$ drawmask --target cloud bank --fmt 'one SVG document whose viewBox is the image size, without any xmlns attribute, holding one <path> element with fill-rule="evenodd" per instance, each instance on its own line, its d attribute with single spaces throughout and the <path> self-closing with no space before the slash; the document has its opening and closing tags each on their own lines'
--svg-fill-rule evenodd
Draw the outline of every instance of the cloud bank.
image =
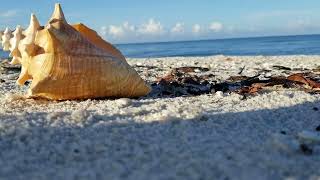
<svg viewBox="0 0 320 180">
<path fill-rule="evenodd" d="M 15 17 L 18 13 L 18 11 L 16 10 L 7 10 L 7 11 L 0 13 L 0 17 L 3 18 L 8 18 Z"/>
<path fill-rule="evenodd" d="M 130 22 L 126 21 L 119 25 L 114 25 L 102 26 L 100 33 L 105 39 L 117 43 L 140 42 L 167 41 L 209 39 L 213 39 L 239 37 L 283 35 L 306 34 L 313 34 L 320 33 L 320 25 L 315 24 L 315 19 L 312 19 L 308 16 L 301 16 L 293 20 L 287 21 L 288 18 L 282 17 L 277 19 L 278 24 L 274 22 L 272 26 L 268 26 L 266 22 L 270 21 L 270 19 L 274 20 L 275 16 L 281 14 L 284 16 L 288 14 L 290 15 L 293 13 L 285 13 L 273 12 L 275 13 L 268 14 L 262 13 L 251 16 L 246 19 L 239 20 L 243 24 L 229 24 L 216 20 L 206 23 L 185 24 L 184 22 L 177 22 L 170 25 L 166 25 L 156 19 L 151 18 L 140 24 L 131 24 Z"/>
<path fill-rule="evenodd" d="M 126 21 L 119 25 L 115 25 L 103 26 L 100 29 L 100 34 L 105 38 L 114 42 L 138 42 L 161 41 L 166 41 L 175 40 L 188 39 L 188 37 L 199 37 L 200 35 L 204 35 L 208 36 L 212 33 L 217 33 L 222 32 L 224 27 L 221 22 L 216 21 L 210 24 L 203 25 L 197 24 L 192 25 L 192 27 L 186 27 L 185 22 L 176 22 L 174 25 L 166 27 L 159 21 L 153 18 L 150 18 L 145 22 L 139 25 L 134 25 Z"/>
</svg>

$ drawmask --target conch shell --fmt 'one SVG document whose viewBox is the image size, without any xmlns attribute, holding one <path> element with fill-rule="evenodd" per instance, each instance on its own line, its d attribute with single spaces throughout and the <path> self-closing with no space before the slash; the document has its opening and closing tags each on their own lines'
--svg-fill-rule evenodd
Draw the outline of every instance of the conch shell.
<svg viewBox="0 0 320 180">
<path fill-rule="evenodd" d="M 16 29 L 13 33 L 13 38 L 10 39 L 10 50 L 11 52 L 9 56 L 13 58 L 11 62 L 11 64 L 18 64 L 16 63 L 20 60 L 16 59 L 21 56 L 18 48 L 20 42 L 24 37 L 23 32 L 22 34 L 22 29 L 20 25 L 19 24 L 16 28 Z"/>
<path fill-rule="evenodd" d="M 0 42 L 2 45 L 2 38 L 4 31 L 0 31 Z"/>
<path fill-rule="evenodd" d="M 121 97 L 138 97 L 143 96 L 149 93 L 151 89 L 141 78 L 138 74 L 126 61 L 122 54 L 110 44 L 104 41 L 92 30 L 81 24 L 73 27 L 68 24 L 61 9 L 60 4 L 56 4 L 53 15 L 44 29 L 40 29 L 40 25 L 32 20 L 30 25 L 25 33 L 26 37 L 19 42 L 19 50 L 20 54 L 15 54 L 22 66 L 21 73 L 16 83 L 23 85 L 27 80 L 32 79 L 32 82 L 28 91 L 28 97 L 39 97 L 54 100 L 65 100 L 76 99 L 99 98 L 110 97 L 114 98 Z"/>
<path fill-rule="evenodd" d="M 4 32 L 2 36 L 2 46 L 4 51 L 9 51 L 10 49 L 10 40 L 12 35 L 11 32 L 8 27 L 7 27 Z"/>
</svg>

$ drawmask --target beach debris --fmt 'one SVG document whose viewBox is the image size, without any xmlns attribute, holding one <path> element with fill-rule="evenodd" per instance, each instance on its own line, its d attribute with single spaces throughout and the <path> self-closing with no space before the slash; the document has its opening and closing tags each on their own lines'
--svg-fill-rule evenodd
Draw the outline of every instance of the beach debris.
<svg viewBox="0 0 320 180">
<path fill-rule="evenodd" d="M 174 96 L 193 95 L 197 95 L 210 93 L 220 91 L 224 93 L 233 92 L 242 95 L 254 95 L 262 91 L 266 90 L 270 91 L 279 89 L 280 88 L 296 88 L 309 93 L 320 93 L 320 79 L 319 75 L 310 72 L 302 73 L 295 73 L 287 76 L 272 76 L 271 74 L 267 78 L 264 74 L 258 74 L 251 77 L 241 75 L 237 76 L 231 76 L 227 79 L 218 83 L 214 79 L 215 75 L 210 73 L 210 69 L 199 67 L 179 67 L 173 69 L 166 75 L 157 79 L 157 81 L 153 85 L 158 95 Z"/>
<path fill-rule="evenodd" d="M 298 137 L 301 142 L 305 144 L 320 144 L 320 133 L 318 132 L 307 131 L 303 131 L 299 133 L 298 132 Z"/>
<path fill-rule="evenodd" d="M 81 24 L 75 26 L 75 28 L 67 23 L 61 8 L 60 4 L 56 4 L 54 12 L 48 23 L 43 29 L 38 26 L 38 23 L 32 14 L 30 27 L 25 31 L 26 37 L 19 42 L 19 51 L 22 57 L 19 57 L 19 53 L 13 53 L 12 56 L 20 60 L 15 62 L 22 65 L 21 73 L 17 81 L 18 85 L 23 85 L 27 80 L 32 79 L 32 82 L 28 91 L 28 97 L 35 98 L 44 98 L 52 100 L 66 100 L 77 99 L 100 98 L 113 97 L 111 98 L 126 97 L 138 97 L 146 95 L 150 92 L 150 88 L 138 74 L 125 60 L 122 54 L 114 47 L 110 44 L 104 41 L 92 30 Z"/>
<path fill-rule="evenodd" d="M 84 109 L 81 109 L 73 111 L 70 115 L 72 122 L 76 124 L 76 125 L 83 126 L 82 122 L 90 122 L 88 121 L 92 120 L 93 116 L 88 110 Z"/>
<path fill-rule="evenodd" d="M 152 69 L 157 69 L 160 67 L 154 66 L 149 66 L 151 65 L 146 66 L 148 65 L 143 65 L 139 63 L 138 63 L 134 65 L 133 66 L 133 67 L 138 68 Z"/>
<path fill-rule="evenodd" d="M 246 67 L 247 66 L 242 66 L 244 67 L 240 68 L 240 72 L 239 70 L 238 75 L 241 75 L 245 69 Z"/>
<path fill-rule="evenodd" d="M 265 88 L 270 87 L 282 86 L 284 88 L 300 88 L 305 91 L 308 92 L 314 93 L 318 91 L 320 87 L 320 83 L 317 82 L 307 77 L 307 75 L 301 73 L 298 73 L 290 75 L 288 77 L 278 76 L 276 76 L 264 79 L 260 79 L 259 76 L 261 75 L 253 76 L 254 77 L 239 76 L 231 77 L 227 80 L 233 82 L 232 86 L 237 87 L 234 85 L 238 85 L 238 88 L 237 88 L 233 91 L 240 94 L 255 94 Z"/>
<path fill-rule="evenodd" d="M 314 145 L 307 142 L 301 141 L 301 140 L 294 137 L 295 136 L 290 136 L 285 133 L 283 133 L 279 134 L 277 133 L 272 135 L 270 140 L 269 142 L 271 146 L 272 147 L 277 150 L 284 153 L 291 155 L 298 153 L 302 153 L 305 155 L 312 155 L 313 153 L 313 148 L 315 147 Z"/>
<path fill-rule="evenodd" d="M 284 135 L 288 134 L 287 133 L 286 131 L 282 130 L 279 132 Z"/>
<path fill-rule="evenodd" d="M 315 67 L 317 68 L 312 69 L 312 72 L 319 73 L 320 73 L 320 66 Z"/>
<path fill-rule="evenodd" d="M 306 78 L 306 74 L 298 73 L 297 74 L 293 74 L 288 77 L 287 79 L 291 81 L 293 81 L 297 83 L 300 83 L 307 86 L 311 87 L 312 89 L 319 88 L 320 88 L 320 83 L 316 82 L 311 79 L 307 77 Z"/>
<path fill-rule="evenodd" d="M 225 97 L 225 94 L 221 91 L 216 91 L 215 94 L 216 96 L 221 98 Z"/>
<path fill-rule="evenodd" d="M 5 93 L 4 101 L 10 103 L 15 102 L 13 101 L 25 100 L 26 97 L 20 94 L 11 93 L 7 93 L 6 95 Z"/>
<path fill-rule="evenodd" d="M 226 60 L 224 61 L 233 61 L 234 59 L 230 57 L 228 57 L 224 59 Z"/>
<path fill-rule="evenodd" d="M 9 51 L 10 49 L 10 40 L 12 36 L 11 32 L 8 27 L 7 27 L 4 32 L 2 36 L 2 43 L 3 51 Z"/>
<path fill-rule="evenodd" d="M 284 134 L 280 134 L 276 133 L 272 135 L 271 134 L 271 138 L 269 142 L 269 143 L 271 146 L 273 148 L 281 152 L 289 154 L 294 154 L 299 151 L 300 145 L 298 141 L 296 139 L 292 138 L 291 137 Z"/>
<path fill-rule="evenodd" d="M 209 71 L 209 68 L 200 67 L 196 67 L 188 66 L 187 67 L 183 67 L 175 68 L 173 69 L 173 73 L 185 73 L 200 72 L 205 72 Z"/>
<path fill-rule="evenodd" d="M 283 70 L 290 71 L 291 69 L 291 68 L 283 66 L 275 65 L 271 67 L 274 69 L 279 70 Z"/>
<path fill-rule="evenodd" d="M 211 93 L 212 87 L 213 84 L 208 81 L 208 77 L 211 75 L 199 76 L 193 73 L 197 73 L 210 71 L 209 70 L 209 68 L 197 67 L 178 67 L 180 68 L 175 68 L 166 75 L 164 77 L 158 78 L 157 82 L 153 84 L 153 90 L 154 88 L 153 94 L 155 93 L 159 96 L 175 96 L 194 95 L 198 95 L 202 94 Z"/>
<path fill-rule="evenodd" d="M 306 144 L 300 144 L 300 146 L 299 146 L 301 151 L 306 155 L 312 155 L 313 153 L 313 149 Z"/>
</svg>

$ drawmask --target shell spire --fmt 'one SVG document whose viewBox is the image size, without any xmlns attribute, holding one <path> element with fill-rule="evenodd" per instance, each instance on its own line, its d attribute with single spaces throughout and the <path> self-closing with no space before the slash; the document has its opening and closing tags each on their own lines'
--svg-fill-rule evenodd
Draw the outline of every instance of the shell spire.
<svg viewBox="0 0 320 180">
<path fill-rule="evenodd" d="M 28 28 L 23 32 L 25 36 L 25 38 L 21 41 L 19 45 L 19 49 L 23 57 L 28 57 L 30 53 L 27 52 L 31 49 L 28 47 L 33 47 L 37 32 L 40 30 L 41 30 L 41 28 L 40 24 L 38 20 L 34 14 L 31 14 L 30 23 Z"/>
<path fill-rule="evenodd" d="M 33 33 L 39 29 L 40 28 L 40 24 L 36 16 L 34 16 L 36 15 L 32 13 L 31 15 L 30 22 L 29 26 L 28 27 L 24 32 L 25 36 L 26 35 L 30 33 Z"/>
<path fill-rule="evenodd" d="M 54 20 L 59 20 L 65 22 L 67 22 L 65 18 L 64 14 L 61 7 L 60 3 L 57 3 L 56 2 L 54 11 L 49 21 L 50 22 Z"/>
<path fill-rule="evenodd" d="M 7 27 L 4 32 L 2 38 L 2 46 L 4 51 L 8 51 L 10 50 L 10 46 L 11 32 L 8 27 Z"/>
</svg>

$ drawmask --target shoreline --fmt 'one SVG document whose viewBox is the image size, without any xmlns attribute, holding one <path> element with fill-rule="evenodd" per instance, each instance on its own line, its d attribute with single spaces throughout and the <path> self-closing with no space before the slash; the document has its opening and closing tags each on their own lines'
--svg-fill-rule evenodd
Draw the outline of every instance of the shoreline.
<svg viewBox="0 0 320 180">
<path fill-rule="evenodd" d="M 4 80 L 0 85 L 0 143 L 2 164 L 0 168 L 0 177 L 6 177 L 10 179 L 54 179 L 61 178 L 112 179 L 116 178 L 129 179 L 209 179 L 213 177 L 220 179 L 283 179 L 288 178 L 305 179 L 320 178 L 319 168 L 320 162 L 320 136 L 318 131 L 320 112 L 320 94 L 313 94 L 293 88 L 278 88 L 245 97 L 236 93 L 226 93 L 219 91 L 195 96 L 161 97 L 151 95 L 137 99 L 124 98 L 113 100 L 55 101 L 24 99 L 22 95 L 27 87 L 18 88 L 15 84 L 16 72 L 7 74 L 1 74 L 0 79 Z M 258 73 L 265 78 L 272 76 L 285 76 L 302 71 L 313 71 L 320 68 L 320 56 L 299 55 L 295 56 L 221 56 L 197 57 L 139 58 L 128 58 L 128 61 L 149 84 L 164 76 L 173 68 L 189 66 L 194 66 L 210 69 L 200 75 L 214 74 L 210 80 L 217 83 L 223 82 L 232 76 L 254 76 Z M 286 70 L 280 67 L 285 67 L 291 70 Z"/>
</svg>

